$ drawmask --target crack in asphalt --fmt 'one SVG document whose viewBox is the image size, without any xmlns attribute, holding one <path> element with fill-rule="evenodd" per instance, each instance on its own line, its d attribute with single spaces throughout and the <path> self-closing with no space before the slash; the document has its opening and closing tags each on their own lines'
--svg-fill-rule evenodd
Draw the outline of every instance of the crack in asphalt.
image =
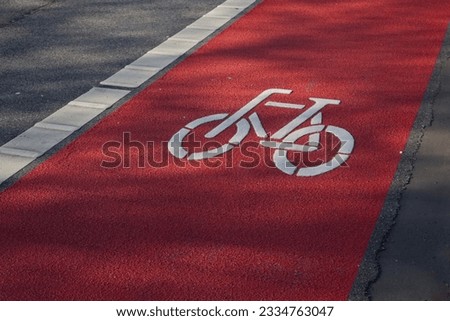
<svg viewBox="0 0 450 321">
<path fill-rule="evenodd" d="M 416 156 L 422 142 L 427 129 L 433 125 L 434 115 L 433 106 L 437 97 L 441 91 L 442 73 L 445 65 L 450 58 L 450 24 L 448 29 L 427 88 L 407 143 L 386 198 L 383 208 L 377 222 L 355 280 L 348 298 L 350 300 L 371 300 L 371 290 L 372 286 L 380 278 L 382 271 L 380 260 L 380 255 L 384 250 L 392 230 L 396 223 L 396 219 L 401 208 L 401 200 L 404 192 L 410 184 L 415 166 Z"/>
<path fill-rule="evenodd" d="M 5 23 L 0 23 L 0 28 L 4 28 L 9 26 L 39 11 L 54 4 L 57 0 L 47 0 L 47 2 L 39 6 L 37 6 L 33 8 L 19 12 L 17 16 L 15 16 Z"/>
</svg>

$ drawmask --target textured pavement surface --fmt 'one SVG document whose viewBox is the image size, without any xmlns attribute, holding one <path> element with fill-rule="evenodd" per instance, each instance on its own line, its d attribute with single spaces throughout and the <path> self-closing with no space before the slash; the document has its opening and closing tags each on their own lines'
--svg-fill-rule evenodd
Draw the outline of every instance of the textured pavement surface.
<svg viewBox="0 0 450 321">
<path fill-rule="evenodd" d="M 0 217 L 4 258 L 0 261 L 2 299 L 211 299 L 346 299 L 356 277 L 350 299 L 401 300 L 449 300 L 450 229 L 449 210 L 449 125 L 450 85 L 449 50 L 445 42 L 437 76 L 431 86 L 437 86 L 423 121 L 416 121 L 407 146 L 403 150 L 445 34 L 450 12 L 440 0 L 424 5 L 419 1 L 409 1 L 409 6 L 395 6 L 394 1 L 358 2 L 338 5 L 329 1 L 279 1 L 276 6 L 267 4 L 247 22 L 224 34 L 103 121 L 0 195 L 6 214 Z M 27 1 L 7 1 L 0 15 L 0 74 L 7 76 L 0 78 L 0 144 L 6 142 L 129 63 L 223 1 L 131 1 L 83 1 L 75 4 L 69 1 Z M 130 131 L 133 139 L 163 141 L 189 120 L 212 113 L 233 111 L 271 84 L 293 87 L 297 102 L 311 94 L 344 99 L 344 108 L 325 112 L 326 121 L 349 129 L 358 141 L 349 167 L 369 174 L 370 178 L 344 176 L 346 168 L 308 186 L 284 179 L 262 167 L 250 171 L 216 169 L 220 182 L 203 170 L 189 178 L 180 168 L 144 173 L 141 168 L 99 170 L 101 144 L 109 140 L 121 140 L 123 132 Z M 327 200 L 326 205 L 309 199 L 306 192 Z M 372 21 L 384 19 L 383 29 Z M 274 28 L 280 22 L 286 30 Z M 183 169 L 194 175 L 195 168 Z M 297 26 L 300 15 L 303 31 Z"/>
<path fill-rule="evenodd" d="M 381 267 L 381 273 L 378 280 L 373 284 L 370 291 L 372 299 L 377 300 L 450 300 L 450 158 L 450 151 L 448 144 L 450 137 L 450 26 L 442 50 L 439 63 L 440 71 L 439 77 L 433 81 L 437 82 L 438 88 L 431 105 L 432 120 L 424 131 L 419 150 L 416 155 L 411 179 L 402 196 L 397 219 L 385 243 L 385 250 L 379 254 L 379 263 Z"/>
<path fill-rule="evenodd" d="M 91 88 L 146 52 L 200 17 L 222 2 L 221 0 L 188 1 L 180 0 L 158 0 L 154 1 L 140 0 L 127 1 L 109 0 L 83 0 L 79 1 L 57 0 L 53 1 L 7 1 L 5 6 L 1 5 L 0 50 L 0 145 L 2 145 Z M 21 18 L 12 23 L 6 23 L 12 19 Z M 22 16 L 30 11 L 33 13 Z"/>
</svg>

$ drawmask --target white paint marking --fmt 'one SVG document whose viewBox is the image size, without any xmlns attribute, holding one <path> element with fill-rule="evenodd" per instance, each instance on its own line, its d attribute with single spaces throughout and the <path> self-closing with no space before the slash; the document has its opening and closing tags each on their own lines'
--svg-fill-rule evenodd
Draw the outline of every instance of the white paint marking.
<svg viewBox="0 0 450 321">
<path fill-rule="evenodd" d="M 318 113 L 313 117 L 311 119 L 311 125 L 317 125 L 322 124 L 322 113 L 320 113 L 322 112 Z"/>
<path fill-rule="evenodd" d="M 206 13 L 205 17 L 213 17 L 226 18 L 230 19 L 232 18 L 241 12 L 244 8 L 236 7 L 219 6 L 207 14 Z"/>
<path fill-rule="evenodd" d="M 34 127 L 48 129 L 58 130 L 62 131 L 73 132 L 78 129 L 79 129 L 79 127 L 68 125 L 56 124 L 43 122 L 39 122 L 34 125 Z"/>
<path fill-rule="evenodd" d="M 170 38 L 158 46 L 156 47 L 151 51 L 152 53 L 167 54 L 176 56 L 180 56 L 184 54 L 191 49 L 196 45 L 196 44 L 197 43 L 189 40 L 179 39 L 174 39 Z"/>
<path fill-rule="evenodd" d="M 287 175 L 292 175 L 296 172 L 296 168 L 287 158 L 287 150 L 277 149 L 274 152 L 273 156 L 273 160 L 277 168 L 284 173 L 289 174 Z"/>
<path fill-rule="evenodd" d="M 214 157 L 225 153 L 229 151 L 235 147 L 234 145 L 230 144 L 227 143 L 217 148 L 213 148 L 213 149 L 207 151 L 194 153 L 189 156 L 188 159 L 191 160 L 200 160 Z"/>
<path fill-rule="evenodd" d="M 156 72 L 149 70 L 141 70 L 128 68 L 124 68 L 112 76 L 105 80 L 101 82 L 102 85 L 106 85 L 113 86 L 128 88 L 137 88 L 155 74 Z"/>
<path fill-rule="evenodd" d="M 339 100 L 318 98 L 312 97 L 308 99 L 316 103 L 315 104 L 279 130 L 271 137 L 274 139 L 282 139 L 290 133 L 295 130 L 295 128 L 299 126 L 308 119 L 312 117 L 322 109 L 329 104 L 337 105 L 341 102 Z"/>
<path fill-rule="evenodd" d="M 182 129 L 172 136 L 168 143 L 168 149 L 171 154 L 178 158 L 183 158 L 187 156 L 188 152 L 182 145 L 183 139 L 189 134 L 191 130 L 190 129 L 182 128 Z"/>
<path fill-rule="evenodd" d="M 134 65 L 128 65 L 124 67 L 124 69 L 135 70 L 151 72 L 155 75 L 161 70 L 160 68 L 150 67 Z"/>
<path fill-rule="evenodd" d="M 0 153 L 3 154 L 13 156 L 17 156 L 29 158 L 34 159 L 40 156 L 40 153 L 31 151 L 5 147 L 1 146 L 3 147 L 0 147 Z"/>
<path fill-rule="evenodd" d="M 273 94 L 290 94 L 293 90 L 279 89 L 275 88 L 271 88 L 264 91 L 232 115 L 210 131 L 204 136 L 207 138 L 212 138 L 219 134 L 224 130 L 230 126 L 240 118 L 248 112 L 254 108 L 265 99 Z"/>
<path fill-rule="evenodd" d="M 218 29 L 227 23 L 230 19 L 228 18 L 210 17 L 204 16 L 199 19 L 187 27 L 192 28 L 194 28 L 212 30 L 216 30 Z"/>
<path fill-rule="evenodd" d="M 308 144 L 311 146 L 314 146 L 318 148 L 320 144 L 320 134 L 319 132 L 310 135 L 309 138 Z M 315 116 L 311 118 L 311 125 L 318 125 L 322 123 L 322 113 L 320 112 L 315 115 Z"/>
<path fill-rule="evenodd" d="M 293 143 L 285 142 L 264 141 L 263 141 L 260 141 L 260 144 L 265 147 L 280 149 L 304 152 L 309 152 L 317 150 L 317 147 L 304 145 L 297 144 Z"/>
<path fill-rule="evenodd" d="M 97 108 L 92 108 L 81 106 L 76 106 L 69 104 L 60 109 L 39 123 L 40 124 L 64 125 L 65 126 L 74 127 L 76 130 L 80 128 L 85 124 L 91 120 L 102 112 L 102 110 Z"/>
<path fill-rule="evenodd" d="M 228 1 L 224 2 L 224 6 L 219 6 L 164 42 L 115 74 L 107 79 L 101 82 L 102 85 L 129 88 L 137 88 L 145 82 L 150 79 L 161 70 L 165 68 L 194 47 L 201 41 L 228 22 L 234 17 L 254 2 L 254 0 L 250 1 L 246 0 L 244 1 Z"/>
<path fill-rule="evenodd" d="M 255 0 L 226 0 L 221 6 L 235 7 L 242 8 L 246 8 L 255 2 Z"/>
<path fill-rule="evenodd" d="M 106 109 L 110 106 L 109 104 L 105 104 L 88 102 L 77 101 L 73 101 L 68 104 L 69 105 L 76 107 L 82 107 L 86 108 L 97 109 L 102 111 Z"/>
<path fill-rule="evenodd" d="M 150 67 L 154 69 L 163 69 L 180 57 L 180 54 L 166 54 L 158 53 L 151 51 L 150 51 L 130 64 L 130 66 L 135 66 Z"/>
<path fill-rule="evenodd" d="M 190 131 L 203 124 L 213 121 L 220 120 L 226 117 L 229 114 L 223 113 L 225 114 L 216 114 L 202 117 L 191 122 L 170 138 L 168 145 L 168 149 L 172 155 L 178 158 L 183 158 L 187 156 L 188 152 L 182 145 L 183 139 L 188 135 Z M 230 150 L 239 144 L 247 135 L 250 129 L 250 125 L 248 121 L 244 119 L 242 119 L 236 123 L 237 131 L 229 141 L 229 142 L 217 148 L 215 148 L 205 151 L 194 153 L 188 156 L 188 160 L 199 160 L 214 157 L 222 154 Z"/>
<path fill-rule="evenodd" d="M 298 109 L 302 109 L 306 106 L 304 105 L 298 104 L 286 103 L 276 102 L 270 101 L 266 103 L 265 102 L 265 106 L 283 108 Z"/>
<path fill-rule="evenodd" d="M 58 130 L 41 128 L 37 127 L 32 127 L 26 131 L 2 146 L 4 148 L 14 149 L 26 151 L 35 152 L 37 156 L 40 156 L 71 134 L 69 132 Z"/>
<path fill-rule="evenodd" d="M 228 114 L 226 113 L 222 113 L 220 114 L 215 114 L 202 117 L 188 123 L 185 127 L 189 129 L 193 129 L 197 127 L 202 124 L 213 121 L 217 120 L 221 120 L 228 116 Z"/>
<path fill-rule="evenodd" d="M 330 171 L 342 165 L 349 157 L 354 145 L 354 140 L 350 133 L 344 129 L 338 127 L 332 126 L 318 125 L 314 125 L 294 131 L 283 140 L 284 143 L 293 143 L 302 136 L 317 132 L 323 131 L 324 130 L 336 136 L 341 142 L 341 147 L 335 157 L 326 163 L 321 164 L 317 166 L 300 168 L 297 173 L 297 176 L 302 176 L 307 177 L 319 175 Z M 294 166 L 287 158 L 287 150 L 292 148 L 281 146 L 273 153 L 274 161 L 277 168 L 287 174 L 292 175 L 295 173 L 295 169 L 291 170 Z"/>
<path fill-rule="evenodd" d="M 176 34 L 172 37 L 171 38 L 171 39 L 176 40 L 180 39 L 181 40 L 192 41 L 196 43 L 200 42 L 214 32 L 214 30 L 202 29 L 187 27 Z"/>
<path fill-rule="evenodd" d="M 241 119 L 241 120 L 237 122 L 237 131 L 235 135 L 229 140 L 229 143 L 235 145 L 239 145 L 244 138 L 246 137 L 249 132 L 250 128 L 250 126 L 249 122 L 245 119 Z"/>
<path fill-rule="evenodd" d="M 252 113 L 249 117 L 250 122 L 255 131 L 256 135 L 261 138 L 267 138 L 267 133 L 263 126 L 259 117 L 257 114 L 258 113 Z"/>
<path fill-rule="evenodd" d="M 294 142 L 303 136 L 310 134 L 322 131 L 325 127 L 325 125 L 313 125 L 315 126 L 310 126 L 302 128 L 301 128 L 290 133 L 284 140 L 283 138 L 283 142 L 296 143 Z"/>
<path fill-rule="evenodd" d="M 80 96 L 73 101 L 68 104 L 75 104 L 79 106 L 83 106 L 90 107 L 95 105 L 99 105 L 106 106 L 101 108 L 108 108 L 131 92 L 127 90 L 104 88 L 94 87 L 84 94 Z"/>
<path fill-rule="evenodd" d="M 10 155 L 4 154 L 0 151 L 0 165 L 1 163 L 0 172 L 0 184 L 15 174 L 33 161 L 35 157 L 23 157 L 14 155 Z"/>
<path fill-rule="evenodd" d="M 339 151 L 338 150 L 339 153 L 350 154 L 352 151 L 354 147 L 354 139 L 352 135 L 346 130 L 342 128 L 330 125 L 328 125 L 326 131 L 335 135 L 341 141 L 341 145 Z"/>
</svg>

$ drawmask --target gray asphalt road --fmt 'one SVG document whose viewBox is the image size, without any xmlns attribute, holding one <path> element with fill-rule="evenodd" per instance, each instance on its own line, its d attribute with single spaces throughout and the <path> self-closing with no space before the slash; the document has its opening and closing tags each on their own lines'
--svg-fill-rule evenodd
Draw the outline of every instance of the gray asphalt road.
<svg viewBox="0 0 450 321">
<path fill-rule="evenodd" d="M 24 16 L 31 14 L 32 12 L 50 4 L 54 1 L 52 0 L 2 0 L 0 11 L 0 27 L 3 27 L 9 24 L 13 21 L 21 20 Z"/>
<path fill-rule="evenodd" d="M 407 145 L 405 149 L 376 227 L 374 231 L 350 296 L 351 300 L 450 300 L 450 150 L 447 145 L 450 139 L 450 24 L 442 48 Z"/>
<path fill-rule="evenodd" d="M 2 145 L 94 86 L 192 22 L 224 1 L 222 0 L 79 0 L 21 0 L 3 0 L 0 9 L 0 145 Z"/>
<path fill-rule="evenodd" d="M 450 139 L 450 27 L 443 48 L 443 59 L 438 92 L 432 104 L 433 122 L 425 131 L 420 148 L 417 153 L 411 180 L 403 194 L 400 203 L 400 208 L 396 222 L 386 242 L 386 250 L 380 253 L 379 261 L 381 268 L 380 278 L 372 285 L 371 294 L 373 300 L 450 300 L 450 150 L 448 146 Z"/>
</svg>

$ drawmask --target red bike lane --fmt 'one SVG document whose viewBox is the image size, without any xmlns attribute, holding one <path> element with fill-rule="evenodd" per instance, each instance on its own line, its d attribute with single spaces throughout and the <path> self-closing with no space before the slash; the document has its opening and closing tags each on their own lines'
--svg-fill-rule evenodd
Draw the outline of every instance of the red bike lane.
<svg viewBox="0 0 450 321">
<path fill-rule="evenodd" d="M 427 86 L 449 19 L 450 1 L 318 1 L 266 0 L 80 137 L 29 173 L 0 195 L 0 300 L 345 300 L 348 295 Z M 345 165 L 318 176 L 306 177 L 285 174 L 262 160 L 251 166 L 241 166 L 247 158 L 240 147 L 208 164 L 177 160 L 168 152 L 167 141 L 190 121 L 212 114 L 234 113 L 269 87 L 294 90 L 290 95 L 275 94 L 269 99 L 280 102 L 312 106 L 311 97 L 338 99 L 341 103 L 323 108 L 323 124 L 343 128 L 353 136 L 355 145 Z M 304 110 L 269 108 L 262 105 L 255 108 L 265 128 L 273 133 Z M 256 146 L 260 139 L 251 130 L 245 141 L 253 143 L 252 155 L 271 155 L 271 149 Z M 147 154 L 167 157 L 168 166 L 150 166 Z M 124 163 L 123 141 L 128 138 L 133 141 L 128 164 Z M 118 166 L 100 166 L 111 163 L 119 153 L 123 162 Z M 235 128 L 233 124 L 223 135 L 228 138 Z"/>
</svg>

